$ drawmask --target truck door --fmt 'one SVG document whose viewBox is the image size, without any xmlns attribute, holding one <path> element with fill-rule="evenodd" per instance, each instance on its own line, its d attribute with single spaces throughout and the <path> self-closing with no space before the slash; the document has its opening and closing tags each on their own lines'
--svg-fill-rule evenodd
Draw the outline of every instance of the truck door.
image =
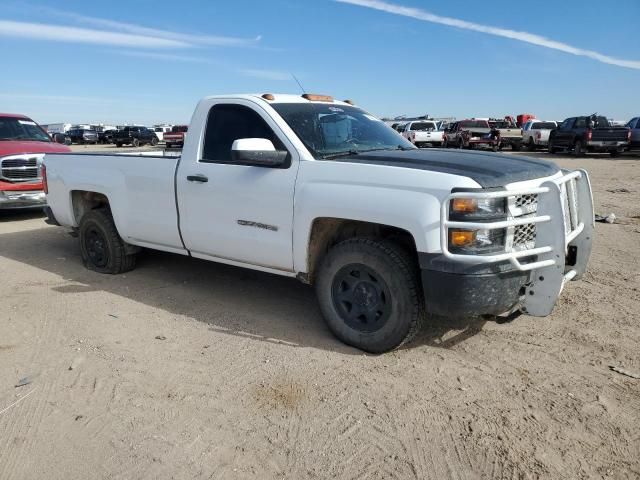
<svg viewBox="0 0 640 480">
<path fill-rule="evenodd" d="M 196 156 L 188 159 L 183 157 L 177 176 L 177 192 L 181 230 L 186 247 L 195 257 L 227 260 L 287 271 L 293 271 L 292 236 L 294 188 L 299 162 L 298 153 L 268 113 L 259 105 L 247 100 L 235 100 L 212 104 L 208 111 L 202 112 L 201 124 L 206 126 L 197 149 L 189 147 L 183 154 Z M 284 168 L 250 166 L 232 159 L 231 148 L 234 141 L 243 138 L 265 138 L 272 141 L 276 149 L 288 151 L 288 162 Z M 199 136 L 193 131 L 193 141 Z"/>
<path fill-rule="evenodd" d="M 554 139 L 554 144 L 557 146 L 570 146 L 571 141 L 573 137 L 573 132 L 572 128 L 576 118 L 568 118 L 559 126 L 556 132 Z"/>
</svg>

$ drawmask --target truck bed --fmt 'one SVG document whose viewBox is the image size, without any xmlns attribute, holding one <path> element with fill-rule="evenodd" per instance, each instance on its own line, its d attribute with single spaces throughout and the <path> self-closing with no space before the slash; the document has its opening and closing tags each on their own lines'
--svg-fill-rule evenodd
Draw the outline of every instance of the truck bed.
<svg viewBox="0 0 640 480">
<path fill-rule="evenodd" d="M 175 173 L 180 157 L 170 156 L 129 154 L 47 154 L 44 159 L 47 173 L 49 203 L 57 221 L 63 226 L 78 227 L 78 221 L 72 207 L 72 195 L 74 191 L 88 191 L 101 193 L 108 198 L 118 231 L 124 240 L 130 244 L 155 248 L 178 253 L 185 253 L 179 233 L 175 191 Z"/>
</svg>

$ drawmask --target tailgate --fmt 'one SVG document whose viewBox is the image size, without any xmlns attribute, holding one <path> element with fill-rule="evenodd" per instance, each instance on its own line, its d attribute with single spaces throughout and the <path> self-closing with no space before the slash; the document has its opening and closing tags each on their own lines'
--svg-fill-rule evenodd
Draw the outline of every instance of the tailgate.
<svg viewBox="0 0 640 480">
<path fill-rule="evenodd" d="M 596 129 L 592 130 L 592 141 L 626 141 L 628 137 L 628 130 L 625 128 L 616 128 L 612 128 Z"/>
</svg>

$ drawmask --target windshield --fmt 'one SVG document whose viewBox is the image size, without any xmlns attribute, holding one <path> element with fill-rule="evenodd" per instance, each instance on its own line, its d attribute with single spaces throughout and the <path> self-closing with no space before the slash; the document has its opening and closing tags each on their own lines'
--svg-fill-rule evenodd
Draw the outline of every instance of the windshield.
<svg viewBox="0 0 640 480">
<path fill-rule="evenodd" d="M 553 122 L 537 122 L 532 124 L 531 128 L 534 129 L 555 129 L 557 125 Z"/>
<path fill-rule="evenodd" d="M 188 126 L 173 126 L 171 130 L 172 133 L 183 132 L 187 132 L 188 128 Z"/>
<path fill-rule="evenodd" d="M 404 148 L 413 150 L 413 145 L 399 135 L 382 121 L 358 108 L 344 105 L 336 106 L 331 104 L 291 103 L 271 104 L 305 145 L 317 160 L 339 154 L 354 154 L 367 151 Z"/>
<path fill-rule="evenodd" d="M 9 141 L 13 140 L 30 141 L 51 142 L 50 138 L 36 123 L 29 119 L 10 117 L 0 117 L 0 141 Z"/>
<path fill-rule="evenodd" d="M 435 123 L 431 122 L 420 122 L 418 123 L 413 123 L 411 126 L 411 130 L 414 131 L 422 131 L 437 130 Z"/>
</svg>

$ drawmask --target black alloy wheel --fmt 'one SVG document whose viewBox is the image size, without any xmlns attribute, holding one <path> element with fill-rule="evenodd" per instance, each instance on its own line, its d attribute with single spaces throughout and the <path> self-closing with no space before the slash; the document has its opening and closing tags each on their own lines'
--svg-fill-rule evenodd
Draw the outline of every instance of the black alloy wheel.
<svg viewBox="0 0 640 480">
<path fill-rule="evenodd" d="M 109 251 L 107 247 L 106 239 L 101 231 L 97 228 L 93 227 L 89 227 L 85 234 L 85 248 L 92 264 L 99 268 L 105 268 L 109 262 Z"/>
<path fill-rule="evenodd" d="M 344 267 L 335 275 L 332 285 L 332 297 L 334 307 L 347 326 L 355 330 L 365 333 L 375 332 L 384 326 L 392 313 L 391 295 L 388 287 L 382 278 L 373 269 L 361 264 L 351 264 Z"/>
</svg>

